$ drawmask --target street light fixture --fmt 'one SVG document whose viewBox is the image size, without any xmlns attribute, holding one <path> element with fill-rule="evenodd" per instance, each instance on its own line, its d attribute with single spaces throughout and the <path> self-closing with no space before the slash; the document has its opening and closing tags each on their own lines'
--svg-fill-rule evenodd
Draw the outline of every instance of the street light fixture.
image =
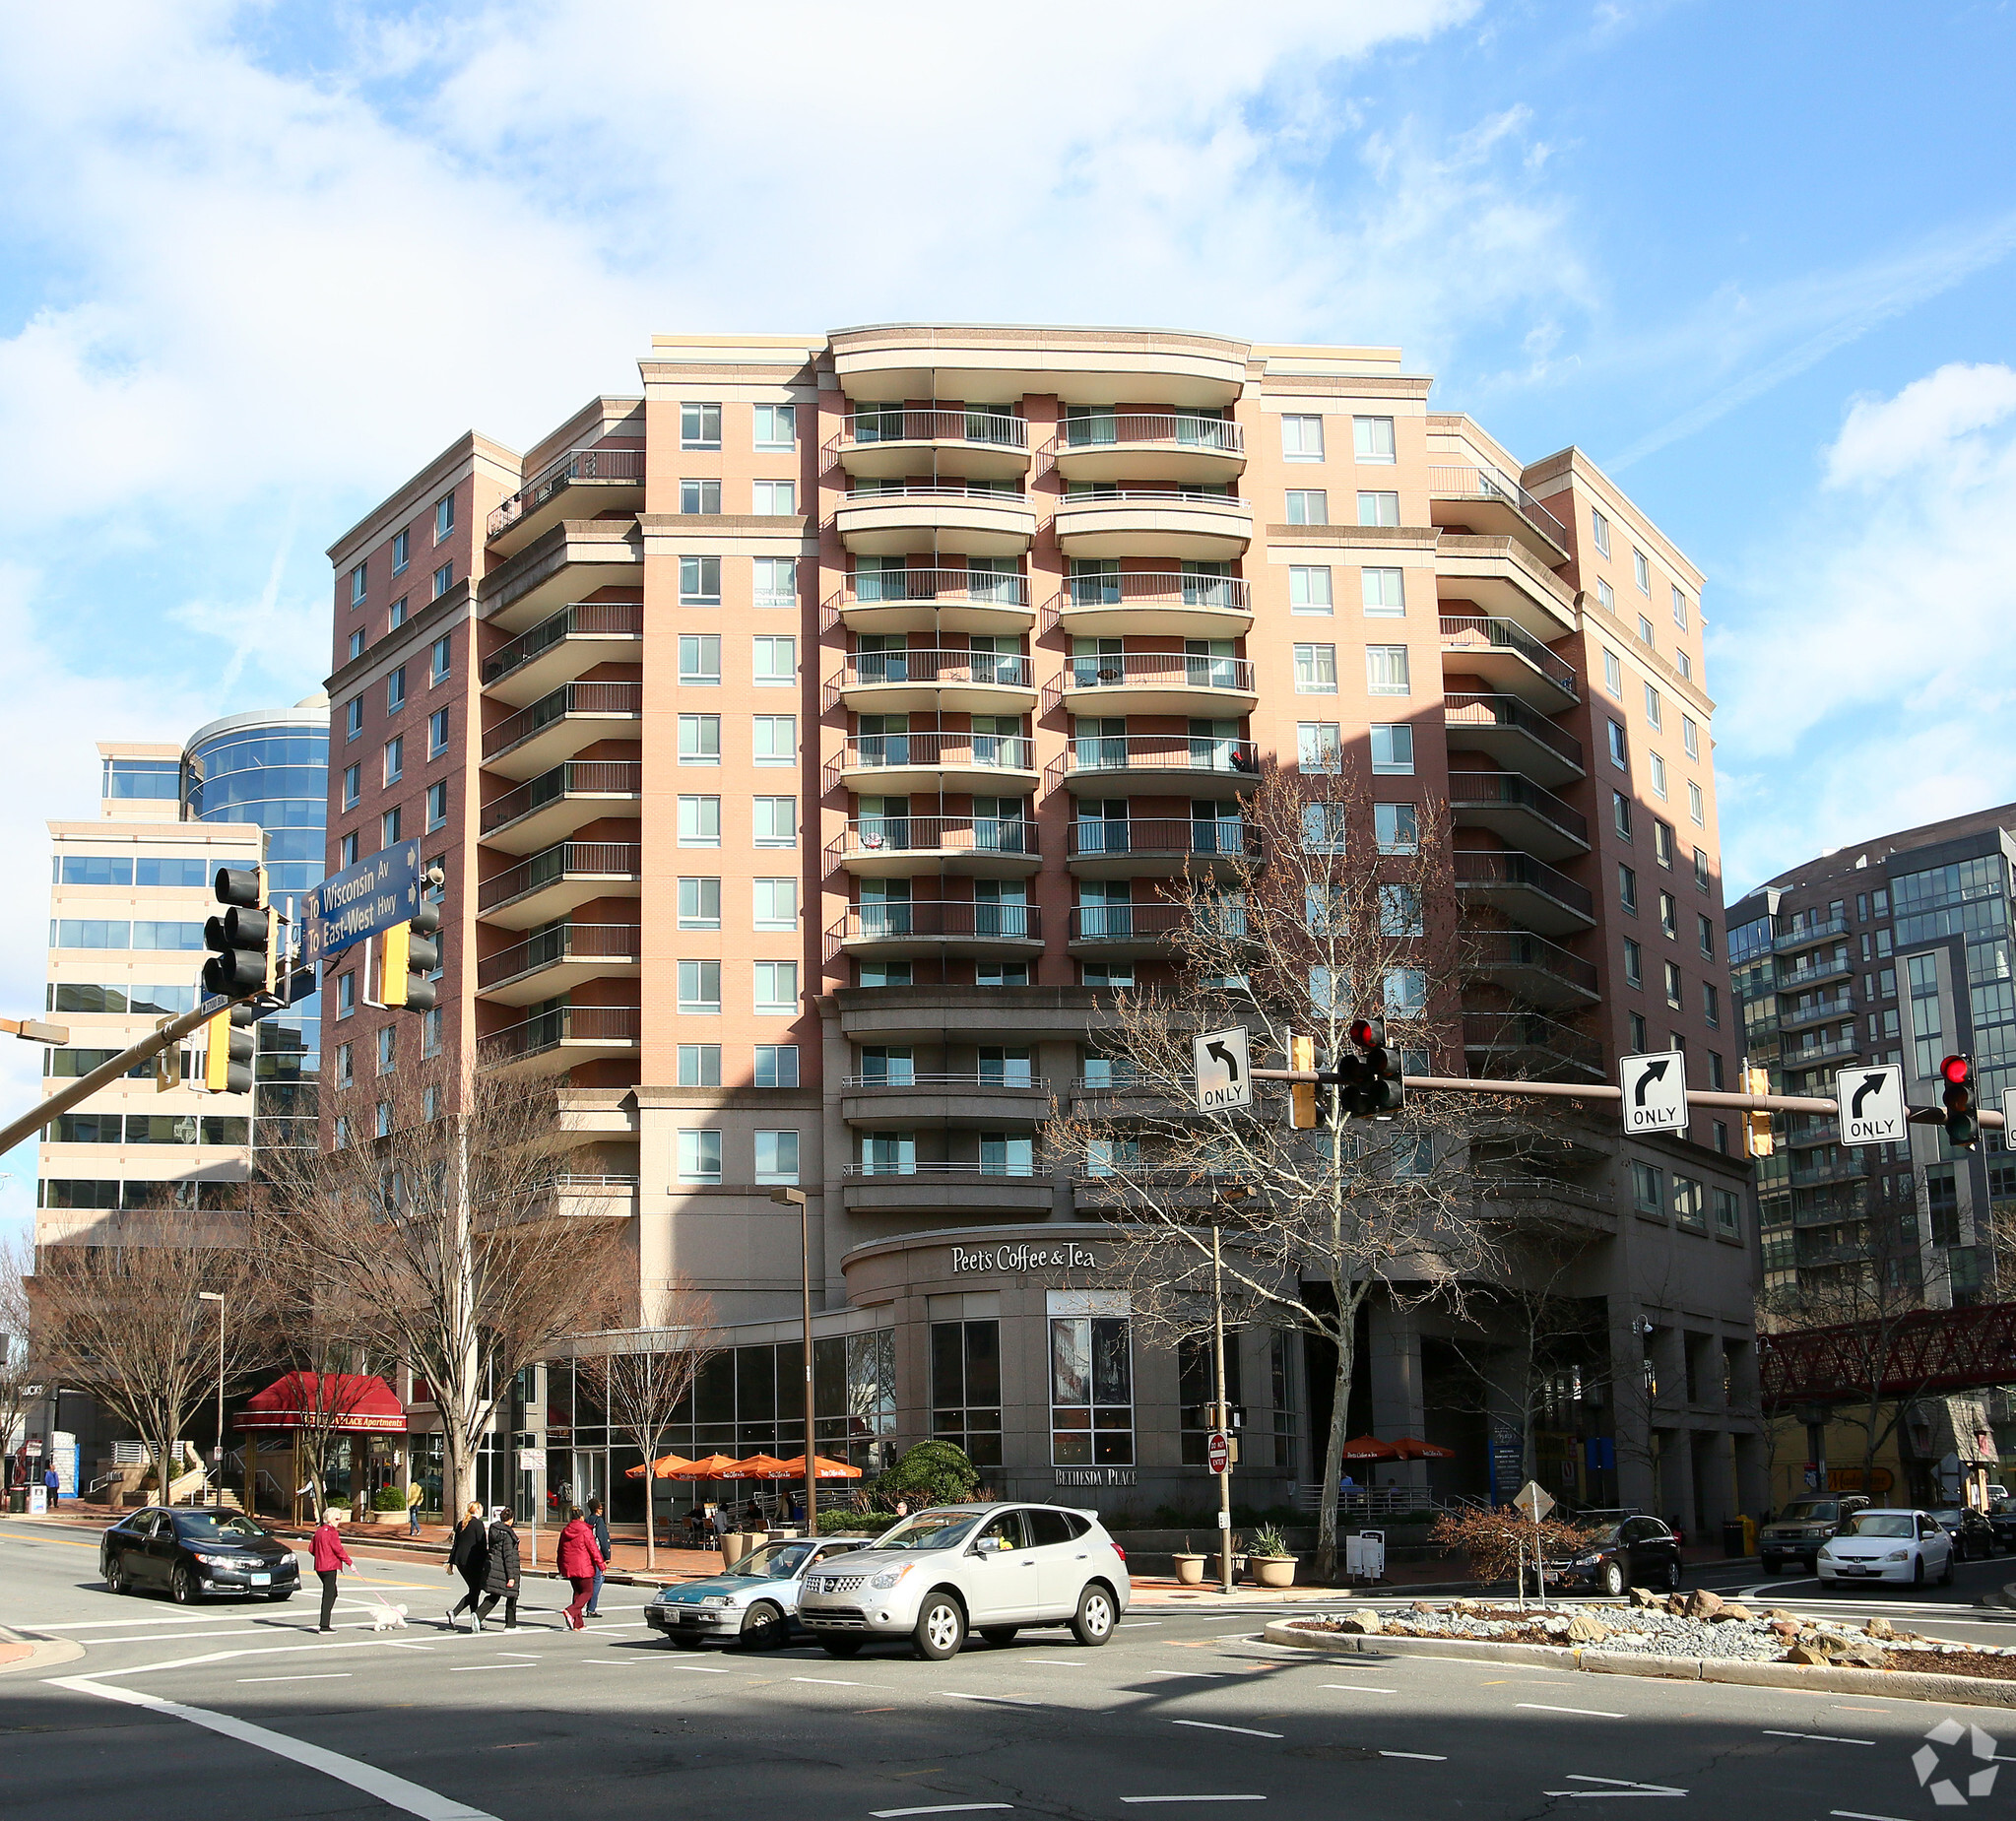
<svg viewBox="0 0 2016 1821">
<path fill-rule="evenodd" d="M 806 1537 L 816 1537 L 816 1525 L 813 1398 L 813 1369 L 811 1293 L 809 1198 L 804 1190 L 790 1187 L 773 1187 L 770 1198 L 779 1204 L 798 1206 L 801 1221 L 804 1483 Z"/>
<path fill-rule="evenodd" d="M 218 1292 L 197 1292 L 197 1300 L 216 1302 L 219 1308 L 219 1326 L 218 1330 L 219 1359 L 217 1413 L 217 1432 L 215 1450 L 218 1483 L 213 1486 L 213 1502 L 222 1506 L 222 1474 L 224 1451 L 225 1355 L 225 1294 Z M 164 1503 L 167 1497 L 167 1489 L 164 1485 L 163 1492 Z"/>
</svg>

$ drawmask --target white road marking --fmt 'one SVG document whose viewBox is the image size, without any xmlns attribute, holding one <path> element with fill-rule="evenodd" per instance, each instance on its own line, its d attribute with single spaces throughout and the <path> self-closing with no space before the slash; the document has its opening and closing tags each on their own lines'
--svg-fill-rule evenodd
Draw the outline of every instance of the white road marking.
<svg viewBox="0 0 2016 1821">
<path fill-rule="evenodd" d="M 642 1660 L 639 1657 L 626 1659 L 596 1659 L 586 1658 L 578 1659 L 582 1664 L 604 1666 L 628 1666 Z"/>
<path fill-rule="evenodd" d="M 1378 1754 L 1384 1758 L 1403 1759 L 1438 1762 L 1448 1762 L 1446 1755 L 1386 1750 L 1382 1749 Z"/>
<path fill-rule="evenodd" d="M 1118 1628 L 1139 1628 L 1159 1625 L 1162 1621 L 1123 1621 Z"/>
<path fill-rule="evenodd" d="M 1226 1672 L 1186 1671 L 1160 1668 L 1151 1668 L 1148 1673 L 1161 1676 L 1170 1677 L 1212 1679 L 1221 1679 Z"/>
<path fill-rule="evenodd" d="M 1385 1694 L 1398 1694 L 1398 1690 L 1391 1688 L 1368 1685 L 1342 1684 L 1321 1684 L 1320 1688 L 1325 1689 L 1354 1692 L 1367 1692 Z"/>
<path fill-rule="evenodd" d="M 729 1670 L 709 1665 L 680 1662 L 675 1662 L 669 1666 L 676 1668 L 695 1672 L 723 1674 L 731 1673 Z"/>
<path fill-rule="evenodd" d="M 110 1627 L 185 1625 L 213 1625 L 242 1616 L 235 1612 L 208 1615 L 179 1615 L 157 1617 L 125 1617 L 43 1625 L 23 1625 L 21 1629 L 41 1632 L 60 1632 Z"/>
<path fill-rule="evenodd" d="M 1676 1787 L 1635 1783 L 1629 1780 L 1610 1779 L 1573 1773 L 1565 1775 L 1568 1781 L 1612 1786 L 1604 1788 L 1585 1790 L 1544 1790 L 1545 1795 L 1578 1798 L 1662 1796 L 1685 1797 L 1690 1791 Z"/>
<path fill-rule="evenodd" d="M 1826 1742 L 1870 1746 L 1877 1742 L 1873 1739 L 1824 1735 L 1771 1728 L 1764 1728 L 1764 1733 L 1768 1735 Z"/>
<path fill-rule="evenodd" d="M 1175 1720 L 1169 1723 L 1204 1729 L 1211 1729 L 1277 1740 L 1284 1738 L 1284 1734 L 1248 1727 L 1190 1720 Z"/>
<path fill-rule="evenodd" d="M 1592 1717 L 1612 1718 L 1630 1718 L 1627 1714 L 1598 1710 L 1588 1710 L 1571 1707 L 1520 1702 L 1515 1704 L 1517 1708 L 1530 1710 Z"/>
<path fill-rule="evenodd" d="M 450 1668 L 449 1673 L 480 1672 L 486 1670 L 520 1668 L 534 1665 L 530 1662 L 504 1662 L 477 1665 L 466 1665 Z"/>
<path fill-rule="evenodd" d="M 1858 1811 L 1831 1810 L 1829 1816 L 1842 1818 L 1842 1821 L 1901 1821 L 1899 1818 L 1868 1814 Z"/>
<path fill-rule="evenodd" d="M 1188 1794 L 1124 1796 L 1119 1799 L 1126 1804 L 1146 1804 L 1211 1802 L 1264 1801 L 1268 1799 L 1265 1795 L 1249 1793 L 1221 1793 L 1217 1794 Z"/>
<path fill-rule="evenodd" d="M 137 1690 L 100 1685 L 89 1676 L 50 1678 L 49 1684 L 167 1715 L 296 1763 L 358 1788 L 392 1807 L 428 1821 L 496 1821 L 496 1817 L 359 1761 L 231 1717 L 167 1701 Z"/>
<path fill-rule="evenodd" d="M 351 1672 L 313 1672 L 289 1675 L 237 1678 L 239 1684 L 283 1682 L 316 1679 L 351 1679 Z"/>
<path fill-rule="evenodd" d="M 860 1682 L 835 1678 L 819 1678 L 796 1676 L 789 1678 L 793 1682 L 812 1684 L 854 1687 L 869 1686 Z"/>
<path fill-rule="evenodd" d="M 993 1704 L 1016 1705 L 1027 1707 L 1038 1707 L 1046 1704 L 1023 1698 L 963 1693 L 956 1691 L 936 1691 L 943 1697 Z"/>
<path fill-rule="evenodd" d="M 890 1818 L 964 1812 L 1012 1810 L 1013 1805 L 1006 1802 L 979 1802 L 895 1808 L 869 1812 L 878 1821 L 890 1821 Z"/>
</svg>

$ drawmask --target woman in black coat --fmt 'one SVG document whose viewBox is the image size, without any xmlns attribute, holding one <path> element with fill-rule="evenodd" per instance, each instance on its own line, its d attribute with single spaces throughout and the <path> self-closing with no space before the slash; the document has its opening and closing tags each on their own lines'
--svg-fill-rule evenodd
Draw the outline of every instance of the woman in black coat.
<svg viewBox="0 0 2016 1821">
<path fill-rule="evenodd" d="M 478 1625 L 492 1612 L 501 1597 L 505 1603 L 505 1630 L 517 1630 L 516 1610 L 521 1587 L 519 1548 L 511 1512 L 502 1508 L 488 1533 L 488 1552 L 485 1583 L 487 1596 L 477 1615 Z"/>
<path fill-rule="evenodd" d="M 471 1612 L 473 1629 L 481 1631 L 481 1621 L 477 1610 L 486 1586 L 488 1544 L 480 1505 L 471 1501 L 455 1530 L 446 1567 L 448 1574 L 460 1573 L 467 1591 L 462 1600 L 447 1610 L 447 1621 L 451 1628 L 457 1628 L 456 1621 L 462 1610 Z"/>
</svg>

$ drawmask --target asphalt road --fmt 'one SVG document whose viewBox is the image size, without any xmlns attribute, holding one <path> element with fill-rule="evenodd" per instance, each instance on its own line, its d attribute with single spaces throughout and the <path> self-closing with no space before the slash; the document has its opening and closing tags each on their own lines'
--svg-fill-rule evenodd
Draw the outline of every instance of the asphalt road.
<svg viewBox="0 0 2016 1821">
<path fill-rule="evenodd" d="M 643 1629 L 640 1591 L 608 1589 L 601 1627 L 576 1636 L 559 1628 L 560 1588 L 536 1587 L 520 1632 L 450 1633 L 440 1619 L 448 1580 L 400 1563 L 368 1564 L 347 1587 L 333 1637 L 316 1636 L 312 1598 L 189 1608 L 104 1593 L 92 1538 L 19 1521 L 0 1525 L 0 1624 L 84 1646 L 80 1659 L 0 1676 L 0 1785 L 11 1812 L 96 1817 L 382 1816 L 546 1821 L 556 1813 L 773 1814 L 782 1803 L 824 1820 L 969 1812 L 1091 1818 L 1244 1811 L 1261 1803 L 1279 1816 L 1537 1816 L 1576 1800 L 1668 1800 L 1741 1816 L 1903 1820 L 1938 1813 L 1912 1761 L 1947 1711 L 1913 1702 L 1597 1676 L 1419 1658 L 1317 1657 L 1260 1643 L 1258 1614 L 1137 1607 L 1105 1650 L 1080 1650 L 1062 1632 L 1028 1631 L 1007 1649 L 975 1643 L 953 1663 L 927 1664 L 890 1646 L 842 1662 L 811 1647 L 762 1654 L 672 1652 Z M 1929 1600 L 1877 1594 L 1833 1601 L 1786 1577 L 1769 1592 L 1776 1602 L 1818 1610 L 1879 1609 L 1933 1634 L 2016 1642 L 2016 1614 L 1970 1613 L 1964 1601 L 2016 1571 L 2008 1560 L 1965 1570 L 1978 1584 Z M 410 1630 L 369 1632 L 364 1587 L 413 1606 Z M 2016 1761 L 2016 1724 L 1980 1709 L 1954 1711 L 1963 1725 L 1985 1721 L 2003 1762 Z M 1981 1770 L 1965 1743 L 1939 1746 L 1944 1772 Z M 2007 1813 L 2008 1790 L 1969 1805 Z"/>
</svg>

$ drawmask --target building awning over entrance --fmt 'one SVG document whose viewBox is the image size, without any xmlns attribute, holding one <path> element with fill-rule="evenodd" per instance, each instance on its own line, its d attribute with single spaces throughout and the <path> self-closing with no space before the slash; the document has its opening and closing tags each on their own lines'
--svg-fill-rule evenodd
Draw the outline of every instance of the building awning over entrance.
<svg viewBox="0 0 2016 1821">
<path fill-rule="evenodd" d="M 286 1430 L 309 1427 L 344 1433 L 407 1433 L 407 1412 L 390 1387 L 374 1375 L 288 1373 L 250 1398 L 237 1421 L 242 1430 Z"/>
</svg>

